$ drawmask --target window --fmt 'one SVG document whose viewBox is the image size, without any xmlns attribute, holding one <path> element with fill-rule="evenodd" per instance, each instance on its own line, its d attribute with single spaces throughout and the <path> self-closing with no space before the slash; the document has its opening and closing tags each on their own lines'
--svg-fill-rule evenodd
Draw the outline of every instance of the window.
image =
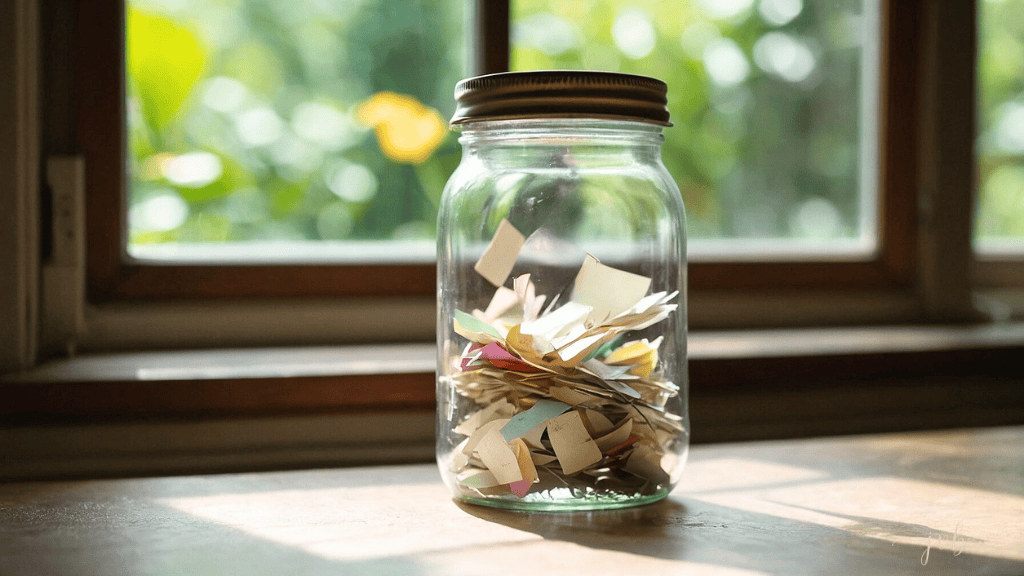
<svg viewBox="0 0 1024 576">
<path fill-rule="evenodd" d="M 929 51 L 954 49 L 926 44 L 932 32 L 925 28 L 934 11 L 947 9 L 912 3 L 883 2 L 874 25 L 843 11 L 833 20 L 841 31 L 852 22 L 879 30 L 877 122 L 860 122 L 861 130 L 876 131 L 877 138 L 847 140 L 831 161 L 854 154 L 876 172 L 852 170 L 846 160 L 840 176 L 846 184 L 822 186 L 822 195 L 841 190 L 878 189 L 873 218 L 859 200 L 812 202 L 818 188 L 811 183 L 801 188 L 807 196 L 793 206 L 808 204 L 805 214 L 840 212 L 840 226 L 827 225 L 830 230 L 851 231 L 847 238 L 861 238 L 874 227 L 874 250 L 842 254 L 835 250 L 789 258 L 752 260 L 732 257 L 721 251 L 692 264 L 690 277 L 693 326 L 750 326 L 788 324 L 911 322 L 928 316 L 920 301 L 922 258 L 938 258 L 939 249 L 927 257 L 919 245 L 918 208 L 922 191 L 921 174 L 929 147 L 946 144 L 947 131 L 928 132 L 917 112 L 941 82 L 962 77 L 963 69 L 928 64 Z M 77 132 L 87 163 L 89 253 L 88 271 L 90 300 L 95 303 L 164 302 L 215 300 L 242 307 L 272 299 L 303 299 L 304 307 L 329 298 L 331 307 L 346 298 L 398 298 L 415 303 L 418 332 L 408 338 L 428 338 L 434 270 L 430 263 L 326 265 L 308 261 L 291 265 L 270 262 L 260 264 L 133 261 L 125 251 L 125 178 L 115 167 L 125 155 L 116 119 L 128 114 L 118 88 L 125 86 L 120 71 L 108 64 L 122 58 L 124 46 L 117 33 L 124 20 L 123 7 L 111 1 L 79 12 Z M 531 15 L 528 3 L 479 2 L 474 8 L 471 46 L 477 70 L 498 70 L 525 57 L 522 32 Z M 732 40 L 748 60 L 749 74 L 779 84 L 779 75 L 763 57 L 762 66 L 752 59 L 755 39 L 768 35 L 766 22 L 783 19 L 782 7 L 767 8 L 758 2 L 742 3 L 753 28 L 744 44 Z M 828 7 L 805 1 L 800 15 L 784 26 L 793 25 Z M 965 170 L 962 157 L 940 163 L 943 170 Z M 695 227 L 712 231 L 715 219 L 698 216 Z M 775 221 L 790 226 L 797 211 L 791 209 Z M 690 131 L 689 122 L 677 116 L 677 132 Z M 853 140 L 878 143 L 853 150 Z M 963 306 L 969 296 L 965 290 L 954 298 Z M 710 10 L 702 4 L 684 3 L 694 9 Z M 806 217 L 809 226 L 821 218 Z M 294 130 L 294 117 L 285 119 Z M 734 184 L 736 195 L 745 188 Z M 835 207 L 845 202 L 845 213 Z M 856 65 L 848 54 L 847 66 Z M 941 202 L 938 209 L 952 209 Z"/>
<path fill-rule="evenodd" d="M 977 159 L 978 165 L 977 199 L 973 235 L 973 243 L 976 256 L 974 279 L 979 286 L 1004 290 L 1003 305 L 1009 296 L 1010 308 L 998 305 L 999 315 L 1004 315 L 1009 311 L 1021 312 L 1020 299 L 1004 292 L 1006 288 L 1024 286 L 1024 161 L 1024 86 L 1024 3 L 1019 0 L 991 1 L 979 1 L 978 109 Z"/>
<path fill-rule="evenodd" d="M 123 5 L 114 1 L 26 0 L 25 5 L 37 5 L 44 30 L 45 90 L 0 79 L 0 90 L 30 101 L 43 94 L 44 151 L 48 154 L 82 153 L 87 165 L 89 303 L 85 310 L 89 349 L 225 347 L 240 344 L 430 341 L 433 333 L 433 267 L 429 265 L 374 266 L 141 264 L 124 258 L 124 154 L 125 82 L 118 64 L 123 58 Z M 878 250 L 874 256 L 860 260 L 699 262 L 692 267 L 691 317 L 695 327 L 898 322 L 966 319 L 972 290 L 968 280 L 974 147 L 975 2 L 891 1 L 881 4 L 878 106 Z M 885 354 L 905 343 L 911 330 L 892 332 L 881 353 L 847 356 L 850 332 L 815 330 L 803 338 L 838 348 L 837 356 L 794 358 L 792 333 L 775 332 L 775 340 L 704 333 L 722 355 L 694 359 L 694 382 L 748 382 L 751 374 L 767 374 L 771 382 L 758 390 L 744 389 L 748 430 L 760 431 L 766 396 L 802 378 L 818 391 L 831 389 L 817 380 L 843 373 L 859 382 L 882 375 L 920 375 L 920 386 L 902 387 L 876 381 L 873 388 L 849 387 L 850 399 L 889 397 L 888 422 L 910 423 L 906 406 L 917 400 L 923 408 L 937 397 L 957 398 L 956 390 L 1005 408 L 1018 396 L 1019 386 L 1005 371 L 1017 349 L 983 337 L 953 355 L 944 343 L 927 354 Z M 308 376 L 297 393 L 294 379 L 262 379 L 255 388 L 247 377 L 212 379 L 197 387 L 187 378 L 169 386 L 162 380 L 151 381 L 79 382 L 73 373 L 69 382 L 25 383 L 7 390 L 18 401 L 4 404 L 28 416 L 26 424 L 76 414 L 85 422 L 153 417 L 186 420 L 204 416 L 273 416 L 375 409 L 342 396 L 335 376 Z M 474 21 L 482 23 L 474 34 L 490 41 L 474 42 L 476 70 L 499 70 L 509 62 L 509 8 L 504 3 L 480 0 Z M 430 408 L 429 358 L 415 375 L 388 355 L 382 361 L 406 383 L 408 396 L 391 399 Z M 1001 396 L 988 393 L 990 381 L 955 382 L 932 387 L 935 375 L 949 371 L 971 380 L 988 371 L 1002 379 Z M 358 374 L 349 379 L 366 393 L 361 402 L 392 393 Z M 16 197 L 0 195 L 0 207 L 17 207 L 34 198 L 27 192 Z M 963 423 L 964 409 L 945 403 L 946 424 Z M 799 414 L 807 404 L 803 391 L 789 389 L 790 406 Z M 730 389 L 719 399 L 723 413 L 735 413 L 736 398 Z M 193 352 L 179 354 L 178 363 L 205 370 Z M 6 272 L 21 261 L 4 253 L 0 262 Z M 25 173 L 38 173 L 35 163 L 23 161 Z M 34 69 L 32 58 L 22 58 L 22 70 Z M 30 37 L 18 40 L 22 48 L 35 46 Z M 13 5 L 10 13 L 32 20 Z M 429 416 L 419 426 L 429 435 Z M 0 130 L 4 145 L 15 139 Z M 110 445 L 121 446 L 122 429 Z M 761 349 L 770 360 L 748 351 Z M 240 352 L 245 359 L 261 353 Z M 875 406 L 862 405 L 864 415 Z"/>
</svg>

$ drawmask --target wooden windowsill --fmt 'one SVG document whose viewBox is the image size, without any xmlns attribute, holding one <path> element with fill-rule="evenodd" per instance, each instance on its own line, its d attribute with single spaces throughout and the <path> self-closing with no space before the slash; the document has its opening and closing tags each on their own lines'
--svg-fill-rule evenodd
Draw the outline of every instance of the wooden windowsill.
<svg viewBox="0 0 1024 576">
<path fill-rule="evenodd" d="M 136 352 L 89 354 L 45 364 L 29 371 L 0 377 L 0 421 L 6 426 L 139 421 L 296 416 L 355 413 L 432 411 L 434 407 L 434 344 L 393 344 L 387 345 Z M 689 338 L 691 404 L 696 416 L 704 413 L 704 401 L 760 396 L 777 404 L 787 395 L 847 395 L 858 390 L 892 389 L 894 384 L 923 383 L 922 398 L 929 401 L 946 384 L 998 386 L 1010 382 L 1014 390 L 1020 389 L 1019 359 L 1024 357 L 1024 323 L 1007 323 L 972 326 L 922 326 L 695 332 Z M 808 407 L 804 414 L 789 414 L 803 420 L 826 414 L 818 407 Z M 744 436 L 704 437 L 695 429 L 696 441 L 741 440 Z M 968 421 L 949 421 L 942 425 L 975 425 Z M 879 398 L 879 409 L 893 399 Z"/>
<path fill-rule="evenodd" d="M 665 501 L 649 506 L 597 513 L 525 514 L 454 503 L 431 464 L 196 477 L 7 484 L 0 486 L 0 564 L 8 576 L 44 574 L 347 574 L 573 574 L 860 575 L 926 573 L 935 575 L 1014 574 L 1024 573 L 1024 488 L 1024 427 L 705 446 L 693 448 L 680 485 Z"/>
<path fill-rule="evenodd" d="M 369 347 L 324 347 L 147 352 L 84 355 L 0 378 L 0 478 L 188 473 L 430 460 L 433 452 L 434 344 L 398 344 Z M 1024 383 L 1019 368 L 1024 352 L 1024 324 L 1005 325 L 850 328 L 692 333 L 689 344 L 691 384 L 689 394 L 693 443 L 702 443 L 1024 423 Z"/>
</svg>

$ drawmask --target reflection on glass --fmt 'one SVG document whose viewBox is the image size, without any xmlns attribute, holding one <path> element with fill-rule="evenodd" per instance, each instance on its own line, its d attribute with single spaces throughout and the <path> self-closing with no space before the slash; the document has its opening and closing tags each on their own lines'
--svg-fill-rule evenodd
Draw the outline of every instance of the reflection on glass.
<svg viewBox="0 0 1024 576">
<path fill-rule="evenodd" d="M 326 241 L 385 240 L 433 249 L 436 204 L 444 183 L 459 160 L 459 147 L 446 128 L 453 109 L 452 86 L 465 75 L 462 3 L 421 0 L 367 0 L 340 2 L 314 0 L 130 0 L 127 18 L 128 118 L 130 151 L 129 254 L 139 257 L 256 259 L 302 257 L 301 245 L 324 247 Z"/>
<path fill-rule="evenodd" d="M 698 241 L 697 250 L 761 250 L 768 245 L 786 246 L 836 251 L 840 246 L 871 248 L 874 240 L 874 140 L 877 43 L 877 8 L 874 2 L 857 0 L 688 0 L 665 2 L 650 0 L 585 0 L 577 2 L 550 2 L 546 0 L 514 0 L 512 69 L 601 69 L 655 76 L 669 82 L 669 106 L 675 127 L 666 130 L 664 161 L 678 182 L 687 205 L 691 238 L 736 241 L 715 246 Z"/>
<path fill-rule="evenodd" d="M 975 231 L 975 247 L 977 251 L 991 253 L 1024 251 L 1024 0 L 984 0 L 979 5 L 979 121 L 978 160 L 980 173 Z"/>
</svg>

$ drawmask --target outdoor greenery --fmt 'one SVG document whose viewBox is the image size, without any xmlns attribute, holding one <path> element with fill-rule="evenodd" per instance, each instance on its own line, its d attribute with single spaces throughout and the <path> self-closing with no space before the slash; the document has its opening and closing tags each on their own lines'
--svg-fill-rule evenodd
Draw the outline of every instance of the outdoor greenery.
<svg viewBox="0 0 1024 576">
<path fill-rule="evenodd" d="M 979 136 L 978 149 L 980 180 L 975 235 L 979 248 L 987 248 L 986 244 L 994 244 L 993 248 L 1006 248 L 1006 239 L 1014 239 L 1019 251 L 1020 239 L 1024 239 L 1024 0 L 982 0 L 981 5 L 979 41 Z"/>
<path fill-rule="evenodd" d="M 130 247 L 166 243 L 333 240 L 432 239 L 439 192 L 461 156 L 456 136 L 447 129 L 455 82 L 467 75 L 464 18 L 467 3 L 449 0 L 131 0 L 128 16 Z M 680 185 L 688 210 L 691 238 L 800 238 L 823 242 L 856 240 L 873 233 L 871 146 L 861 132 L 873 116 L 874 70 L 864 70 L 877 41 L 872 13 L 855 0 L 515 0 L 513 6 L 513 69 L 604 69 L 648 75 L 668 81 L 673 127 L 666 130 L 665 163 Z M 984 1 L 982 187 L 979 232 L 984 235 L 1024 235 L 1024 0 Z"/>
</svg>

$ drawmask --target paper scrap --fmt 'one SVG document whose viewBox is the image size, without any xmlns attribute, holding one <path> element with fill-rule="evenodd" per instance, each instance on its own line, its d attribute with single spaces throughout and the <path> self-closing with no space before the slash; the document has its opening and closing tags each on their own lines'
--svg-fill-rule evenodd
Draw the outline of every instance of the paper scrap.
<svg viewBox="0 0 1024 576">
<path fill-rule="evenodd" d="M 457 477 L 458 482 L 466 486 L 473 488 L 487 488 L 501 485 L 490 471 L 470 468 L 459 474 Z"/>
<path fill-rule="evenodd" d="M 513 411 L 512 405 L 508 403 L 506 399 L 503 398 L 493 403 L 492 403 L 473 414 L 454 428 L 454 432 L 468 436 L 472 435 L 481 426 L 489 421 L 499 417 L 498 414 Z"/>
<path fill-rule="evenodd" d="M 581 325 L 593 310 L 592 307 L 574 302 L 569 302 L 557 309 L 531 322 L 522 322 L 521 329 L 522 334 L 539 336 L 549 341 L 555 340 L 561 335 L 566 334 L 573 326 Z"/>
<path fill-rule="evenodd" d="M 658 362 L 658 355 L 657 351 L 662 341 L 662 336 L 650 342 L 646 339 L 630 342 L 611 352 L 604 360 L 605 364 L 622 365 L 630 365 L 629 373 L 646 378 L 651 374 Z"/>
<path fill-rule="evenodd" d="M 507 351 L 498 344 L 493 342 L 486 345 L 481 348 L 479 358 L 487 361 L 498 368 L 520 372 L 536 372 L 540 369 L 524 362 Z"/>
<path fill-rule="evenodd" d="M 520 438 L 532 449 L 536 449 L 540 450 L 544 448 L 542 441 L 543 434 L 546 429 L 546 422 L 541 422 L 532 429 L 521 435 Z"/>
<path fill-rule="evenodd" d="M 480 341 L 478 335 L 485 334 L 501 341 L 503 337 L 492 325 L 476 318 L 471 315 L 456 309 L 455 314 L 455 328 L 457 333 L 473 341 Z M 482 343 L 487 343 L 493 341 L 488 339 Z"/>
<path fill-rule="evenodd" d="M 570 475 L 580 471 L 602 460 L 602 453 L 588 433 L 577 410 L 572 410 L 549 421 L 548 426 L 548 434 L 554 451 L 562 468 L 563 474 Z"/>
<path fill-rule="evenodd" d="M 509 487 L 513 494 L 514 494 L 521 498 L 525 496 L 528 492 L 531 486 L 532 486 L 532 482 L 524 479 L 519 481 L 513 482 L 509 484 Z"/>
<path fill-rule="evenodd" d="M 512 417 L 510 421 L 501 430 L 502 436 L 508 441 L 518 438 L 538 425 L 565 412 L 571 408 L 568 404 L 555 400 L 541 399 L 533 407 Z"/>
<path fill-rule="evenodd" d="M 532 460 L 536 466 L 544 466 L 553 462 L 558 458 L 553 455 L 534 452 L 531 456 Z"/>
<path fill-rule="evenodd" d="M 664 482 L 668 480 L 668 474 L 661 466 L 662 453 L 652 448 L 644 442 L 636 445 L 632 453 L 628 459 L 624 467 L 626 470 L 654 482 Z"/>
<path fill-rule="evenodd" d="M 588 318 L 588 322 L 597 322 L 612 318 L 633 307 L 646 295 L 652 280 L 646 277 L 613 268 L 600 263 L 594 256 L 588 254 L 575 279 L 572 300 L 594 308 Z"/>
<path fill-rule="evenodd" d="M 508 418 L 503 418 L 490 421 L 480 426 L 469 438 L 463 448 L 464 454 L 471 454 L 476 450 L 478 445 L 486 434 L 492 431 L 499 431 L 510 419 Z"/>
<path fill-rule="evenodd" d="M 628 373 L 630 366 L 610 366 L 604 362 L 595 359 L 591 359 L 583 363 L 584 367 L 598 377 L 604 380 L 608 380 L 617 379 Z"/>
<path fill-rule="evenodd" d="M 604 454 L 624 443 L 629 439 L 632 428 L 633 419 L 627 418 L 615 428 L 603 436 L 594 440 L 598 447 Z"/>
<path fill-rule="evenodd" d="M 519 299 L 515 291 L 500 285 L 482 315 L 485 322 L 492 322 L 513 308 L 518 303 Z"/>
<path fill-rule="evenodd" d="M 515 494 L 523 498 L 536 480 L 538 490 L 589 484 L 599 477 L 612 484 L 634 485 L 637 476 L 660 483 L 670 465 L 672 442 L 683 429 L 681 417 L 668 410 L 668 401 L 679 393 L 679 387 L 664 378 L 657 351 L 662 338 L 621 343 L 624 336 L 666 319 L 679 305 L 669 303 L 678 293 L 658 292 L 648 295 L 651 279 L 606 266 L 588 254 L 574 280 L 554 294 L 542 295 L 533 281 L 540 272 L 535 255 L 525 254 L 513 227 L 504 221 L 477 266 L 481 274 L 491 275 L 490 282 L 501 280 L 485 311 L 455 312 L 452 320 L 457 333 L 469 340 L 455 365 L 463 368 L 451 376 L 462 401 L 474 403 L 480 408 L 454 428 L 468 437 L 456 447 L 450 462 L 463 490 L 486 496 Z M 503 286 L 519 258 L 530 272 L 516 276 L 509 287 Z"/>
<path fill-rule="evenodd" d="M 505 282 L 514 266 L 519 253 L 527 238 L 509 223 L 507 219 L 503 219 L 499 225 L 490 243 L 474 267 L 475 271 L 495 286 L 502 286 Z"/>
<path fill-rule="evenodd" d="M 490 430 L 481 440 L 476 448 L 480 458 L 487 468 L 501 484 L 506 484 L 524 479 L 523 478 L 516 455 L 507 442 L 497 430 Z"/>
<path fill-rule="evenodd" d="M 616 426 L 603 413 L 590 409 L 586 409 L 581 412 L 581 418 L 591 437 L 596 438 L 605 434 L 612 430 Z"/>
<path fill-rule="evenodd" d="M 515 454 L 517 462 L 522 479 L 531 482 L 536 482 L 539 478 L 536 468 L 531 458 L 530 450 L 522 439 L 514 439 L 508 444 Z"/>
<path fill-rule="evenodd" d="M 576 406 L 593 399 L 593 397 L 579 392 L 567 386 L 551 387 L 549 393 L 552 397 L 569 404 Z"/>
</svg>

